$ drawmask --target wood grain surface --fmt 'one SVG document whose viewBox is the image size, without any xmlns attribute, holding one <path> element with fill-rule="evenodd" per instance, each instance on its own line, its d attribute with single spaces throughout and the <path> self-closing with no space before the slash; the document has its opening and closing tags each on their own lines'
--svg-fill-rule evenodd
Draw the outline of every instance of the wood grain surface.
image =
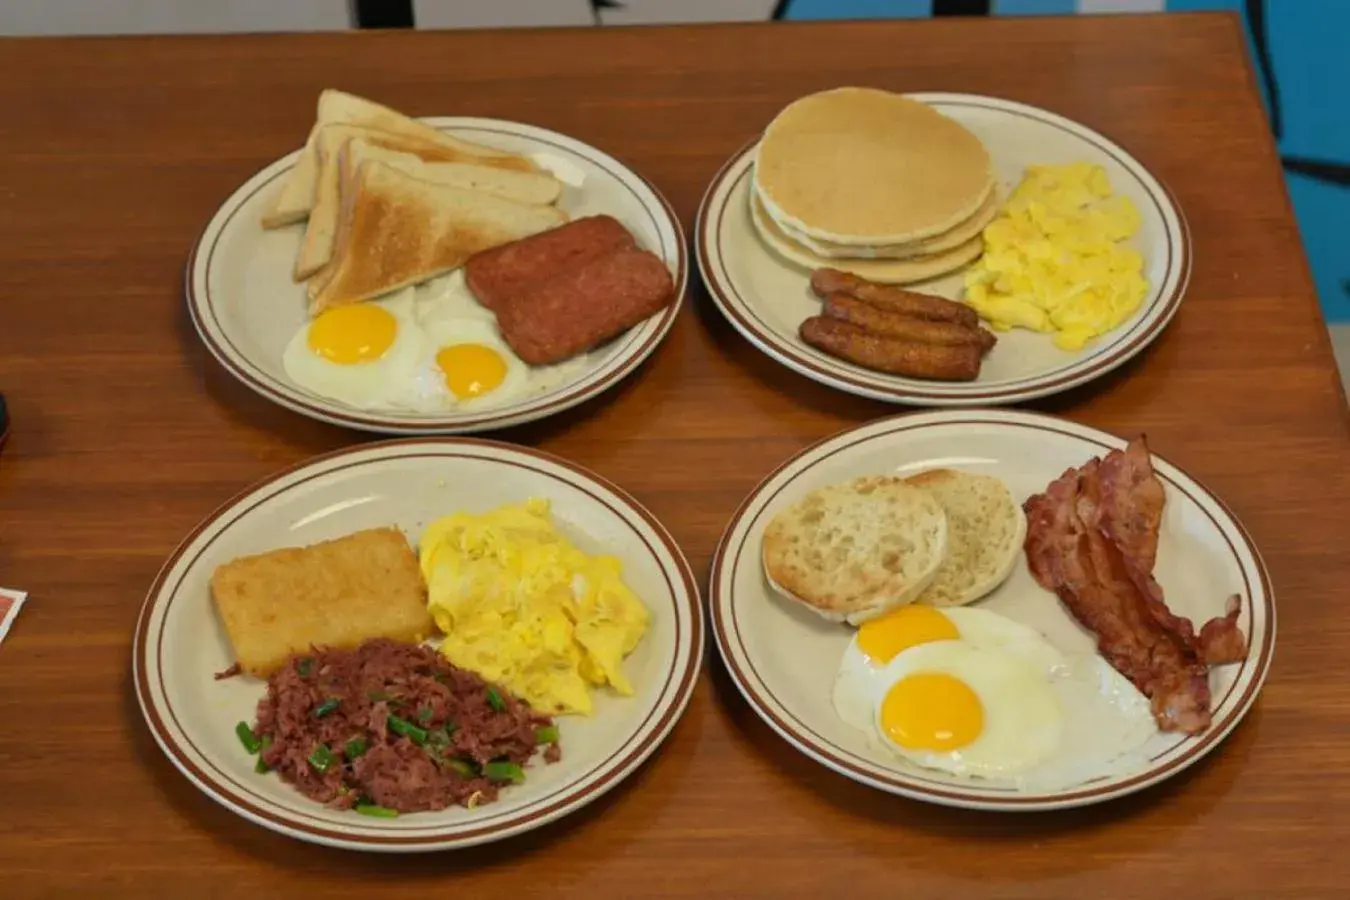
<svg viewBox="0 0 1350 900">
<path fill-rule="evenodd" d="M 31 600 L 0 651 L 0 896 L 317 896 L 809 896 L 841 891 L 910 897 L 1314 898 L 1346 896 L 1350 834 L 1350 618 L 1342 607 L 1350 577 L 1350 454 L 1345 403 L 1235 18 L 1175 16 L 452 33 L 0 41 L 0 388 L 10 400 L 15 429 L 0 461 L 0 585 L 30 590 Z M 1035 407 L 1124 434 L 1146 429 L 1153 446 L 1224 496 L 1254 535 L 1273 573 L 1281 621 L 1273 673 L 1257 708 L 1217 753 L 1182 777 L 1122 802 L 1066 814 L 1003 816 L 943 810 L 873 792 L 827 772 L 779 741 L 744 704 L 711 654 L 693 704 L 664 749 L 630 781 L 590 808 L 530 836 L 469 852 L 396 859 L 326 850 L 274 835 L 213 804 L 173 769 L 150 739 L 130 693 L 130 634 L 158 565 L 199 519 L 251 481 L 308 456 L 367 438 L 274 408 L 235 383 L 210 361 L 185 320 L 182 267 L 201 226 L 239 182 L 304 139 L 320 88 L 339 85 L 417 114 L 509 117 L 569 133 L 629 161 L 667 193 L 688 230 L 707 179 L 784 104 L 804 92 L 847 83 L 989 93 L 1044 106 L 1109 134 L 1173 188 L 1195 232 L 1195 268 L 1187 302 L 1159 343 L 1110 378 Z M 619 482 L 663 518 L 703 576 L 727 516 L 766 471 L 811 440 L 897 410 L 820 387 L 771 362 L 731 331 L 696 284 L 670 340 L 621 388 L 560 418 L 500 436 L 560 453 Z"/>
</svg>

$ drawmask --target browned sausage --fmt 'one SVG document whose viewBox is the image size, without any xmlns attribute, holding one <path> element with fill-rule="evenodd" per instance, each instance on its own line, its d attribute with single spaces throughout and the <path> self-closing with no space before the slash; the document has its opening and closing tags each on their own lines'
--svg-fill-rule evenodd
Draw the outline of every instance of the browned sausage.
<svg viewBox="0 0 1350 900">
<path fill-rule="evenodd" d="M 876 335 L 938 345 L 978 345 L 985 354 L 995 345 L 996 339 L 992 333 L 982 328 L 973 328 L 951 322 L 939 322 L 887 311 L 846 294 L 834 293 L 827 297 L 824 306 L 824 314 L 829 317 L 854 324 Z"/>
<path fill-rule="evenodd" d="M 524 289 L 497 311 L 497 322 L 504 340 L 523 361 L 531 365 L 546 365 L 561 362 L 615 337 L 668 305 L 673 297 L 673 279 L 665 263 L 653 254 L 629 247 L 564 271 L 552 278 Z"/>
<path fill-rule="evenodd" d="M 476 254 L 468 260 L 465 270 L 467 284 L 479 303 L 488 309 L 497 311 L 515 295 L 537 282 L 555 276 L 565 269 L 581 265 L 619 249 L 635 246 L 634 238 L 621 223 L 606 214 L 577 219 L 553 229 Z"/>
<path fill-rule="evenodd" d="M 952 322 L 974 328 L 978 326 L 978 317 L 973 309 L 957 302 L 888 285 L 876 284 L 853 274 L 829 268 L 814 270 L 811 279 L 812 290 L 823 299 L 834 293 L 843 293 L 890 312 L 941 322 Z"/>
<path fill-rule="evenodd" d="M 800 335 L 806 343 L 828 354 L 871 370 L 914 378 L 947 381 L 972 381 L 979 375 L 982 353 L 980 347 L 974 344 L 941 346 L 875 335 L 853 324 L 824 316 L 815 316 L 805 320 L 800 327 Z"/>
</svg>

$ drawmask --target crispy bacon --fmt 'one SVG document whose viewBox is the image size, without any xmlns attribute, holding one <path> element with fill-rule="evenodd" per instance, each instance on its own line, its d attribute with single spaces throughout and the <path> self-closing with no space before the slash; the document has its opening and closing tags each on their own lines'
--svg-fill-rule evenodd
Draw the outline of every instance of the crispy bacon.
<svg viewBox="0 0 1350 900">
<path fill-rule="evenodd" d="M 1208 666 L 1239 660 L 1246 655 L 1246 641 L 1237 626 L 1241 598 L 1229 597 L 1226 614 L 1205 624 L 1198 637 L 1190 620 L 1172 613 L 1153 574 L 1165 497 L 1163 487 L 1153 470 L 1145 439 L 1141 436 L 1127 447 L 1068 471 L 1024 504 L 1028 525 L 1025 549 L 1031 573 L 1043 587 L 1057 594 L 1074 617 L 1097 636 L 1100 653 L 1150 699 L 1153 715 L 1162 731 L 1202 732 L 1211 721 Z"/>
</svg>

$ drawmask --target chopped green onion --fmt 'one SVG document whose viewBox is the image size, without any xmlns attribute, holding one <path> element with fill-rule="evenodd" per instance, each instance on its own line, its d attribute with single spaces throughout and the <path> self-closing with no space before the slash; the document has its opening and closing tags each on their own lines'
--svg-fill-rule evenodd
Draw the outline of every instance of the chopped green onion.
<svg viewBox="0 0 1350 900">
<path fill-rule="evenodd" d="M 487 700 L 490 707 L 497 712 L 504 712 L 506 709 L 506 702 L 496 688 L 489 686 L 487 690 Z"/>
<path fill-rule="evenodd" d="M 368 699 L 374 702 L 382 702 L 387 701 L 390 699 L 389 695 L 384 692 L 367 692 Z"/>
<path fill-rule="evenodd" d="M 422 708 L 417 715 L 418 722 L 425 725 L 430 722 L 434 715 L 432 708 Z"/>
<path fill-rule="evenodd" d="M 357 804 L 353 808 L 356 813 L 364 815 L 383 818 L 396 818 L 399 814 L 397 810 L 373 804 Z"/>
<path fill-rule="evenodd" d="M 340 705 L 340 700 L 337 698 L 331 698 L 324 701 L 314 708 L 312 715 L 316 718 L 322 718 L 337 710 Z"/>
<path fill-rule="evenodd" d="M 266 751 L 273 743 L 273 737 L 269 734 L 262 735 L 259 757 L 255 764 L 255 772 L 261 774 L 270 771 L 270 767 L 265 761 L 262 756 L 262 752 Z"/>
<path fill-rule="evenodd" d="M 397 734 L 407 737 L 416 744 L 421 745 L 425 744 L 428 738 L 428 732 L 424 729 L 417 726 L 397 716 L 391 715 L 387 717 L 387 727 Z"/>
<path fill-rule="evenodd" d="M 307 657 L 300 660 L 297 664 L 297 670 L 299 675 L 303 678 L 308 677 L 312 669 L 314 662 L 312 658 Z"/>
<path fill-rule="evenodd" d="M 502 761 L 490 761 L 484 768 L 484 773 L 489 780 L 496 782 L 510 782 L 514 784 L 524 783 L 525 777 L 524 769 L 518 764 Z"/>
<path fill-rule="evenodd" d="M 536 743 L 541 745 L 556 743 L 560 740 L 560 733 L 557 725 L 549 725 L 538 728 L 535 733 Z"/>
<path fill-rule="evenodd" d="M 243 745 L 247 752 L 251 755 L 257 754 L 262 746 L 260 739 L 255 734 L 247 722 L 241 721 L 237 723 L 235 731 L 240 741 Z"/>
<path fill-rule="evenodd" d="M 477 766 L 471 761 L 461 758 L 453 758 L 448 761 L 449 766 L 458 774 L 463 778 L 468 779 L 477 778 L 479 774 Z"/>
<path fill-rule="evenodd" d="M 355 738 L 348 741 L 344 747 L 344 755 L 349 760 L 354 760 L 365 754 L 368 749 L 367 742 L 362 738 Z"/>
<path fill-rule="evenodd" d="M 335 757 L 330 750 L 325 744 L 319 743 L 308 757 L 308 761 L 313 768 L 321 774 L 325 773 L 335 761 Z"/>
</svg>

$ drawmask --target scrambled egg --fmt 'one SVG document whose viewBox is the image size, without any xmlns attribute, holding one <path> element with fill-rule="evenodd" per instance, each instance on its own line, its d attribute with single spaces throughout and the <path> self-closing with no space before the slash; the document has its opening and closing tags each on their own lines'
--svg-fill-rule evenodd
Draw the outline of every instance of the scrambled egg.
<svg viewBox="0 0 1350 900">
<path fill-rule="evenodd" d="M 996 219 L 983 231 L 984 254 L 965 277 L 965 301 L 997 331 L 1020 327 L 1054 335 L 1054 345 L 1065 350 L 1079 350 L 1094 338 L 1119 326 L 1139 307 L 1148 289 L 1140 253 L 1119 243 L 1132 237 L 1140 228 L 1140 215 L 1128 197 L 1113 195 L 1107 173 L 1098 165 L 1078 163 L 1063 165 L 1031 166 Z"/>
<path fill-rule="evenodd" d="M 594 708 L 588 686 L 609 684 L 622 696 L 634 693 L 621 661 L 635 648 L 647 629 L 650 613 L 621 579 L 621 562 L 609 555 L 586 556 L 558 532 L 551 519 L 548 500 L 531 499 L 521 505 L 507 505 L 480 515 L 457 512 L 429 524 L 419 543 L 420 566 L 428 587 L 428 609 L 446 636 L 440 650 L 450 662 L 507 688 L 541 712 L 590 714 Z"/>
</svg>

